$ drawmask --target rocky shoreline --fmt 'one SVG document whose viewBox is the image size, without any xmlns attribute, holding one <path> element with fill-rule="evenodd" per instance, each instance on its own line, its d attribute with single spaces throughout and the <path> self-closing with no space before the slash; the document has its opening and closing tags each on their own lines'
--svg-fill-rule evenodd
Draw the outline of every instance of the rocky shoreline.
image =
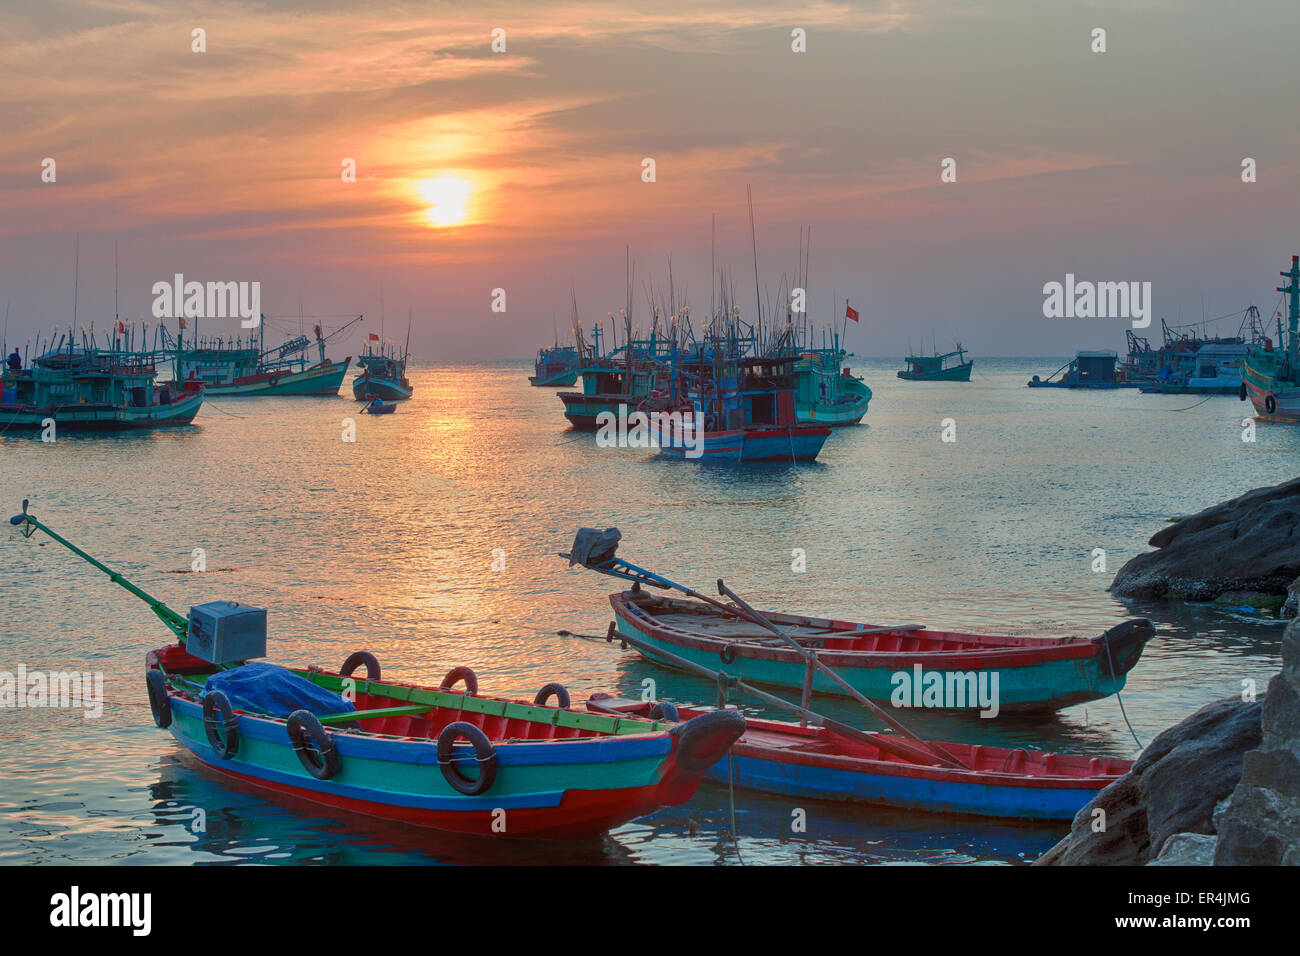
<svg viewBox="0 0 1300 956">
<path fill-rule="evenodd" d="M 1283 634 L 1282 668 L 1258 698 L 1246 687 L 1241 695 L 1211 702 L 1159 735 L 1145 748 L 1129 773 L 1100 792 L 1074 818 L 1070 833 L 1033 865 L 1300 865 L 1300 619 L 1292 620 Z M 1269 488 L 1259 489 L 1181 520 L 1150 538 L 1155 551 L 1131 559 L 1117 574 L 1112 591 L 1130 597 L 1270 605 L 1293 617 L 1300 588 L 1300 479 Z"/>
</svg>

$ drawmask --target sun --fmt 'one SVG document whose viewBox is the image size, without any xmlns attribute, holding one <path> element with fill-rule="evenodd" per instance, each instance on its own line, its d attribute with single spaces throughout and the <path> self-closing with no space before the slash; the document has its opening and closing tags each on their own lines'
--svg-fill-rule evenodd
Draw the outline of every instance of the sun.
<svg viewBox="0 0 1300 956">
<path fill-rule="evenodd" d="M 454 176 L 440 176 L 416 182 L 416 187 L 419 193 L 430 206 L 426 214 L 429 223 L 435 227 L 447 227 L 461 224 L 466 220 L 468 213 L 468 202 L 474 188 L 473 183 L 466 179 Z"/>
</svg>

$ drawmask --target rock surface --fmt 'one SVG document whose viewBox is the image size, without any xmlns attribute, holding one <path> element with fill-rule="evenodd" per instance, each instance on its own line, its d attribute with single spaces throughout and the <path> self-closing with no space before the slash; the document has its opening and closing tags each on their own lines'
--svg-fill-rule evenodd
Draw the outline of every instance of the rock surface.
<svg viewBox="0 0 1300 956">
<path fill-rule="evenodd" d="M 1284 600 L 1290 586 L 1300 577 L 1300 478 L 1275 486 L 1257 489 L 1169 525 L 1151 537 L 1148 543 L 1157 550 L 1134 557 L 1118 570 L 1111 589 L 1118 596 L 1146 599 L 1174 598 L 1195 601 L 1212 601 L 1233 591 Z"/>
<path fill-rule="evenodd" d="M 1215 865 L 1300 865 L 1300 619 L 1289 624 L 1283 638 L 1283 669 L 1270 681 L 1262 712 L 1262 739 L 1258 749 L 1245 755 L 1242 777 L 1225 805 L 1213 817 L 1219 837 L 1214 857 Z"/>
<path fill-rule="evenodd" d="M 1168 838 L 1158 857 L 1146 864 L 1150 866 L 1208 866 L 1213 864 L 1218 839 L 1211 835 L 1192 833 L 1178 833 Z"/>
<path fill-rule="evenodd" d="M 1242 776 L 1243 756 L 1261 742 L 1261 704 L 1232 697 L 1210 703 L 1156 737 L 1144 750 L 1129 773 L 1103 790 L 1075 815 L 1070 834 L 1036 861 L 1034 865 L 1142 865 L 1158 857 L 1171 837 L 1194 834 L 1214 836 L 1214 809 L 1232 793 Z M 1105 812 L 1105 830 L 1092 832 L 1098 808 Z M 1196 843 L 1197 852 L 1205 851 L 1204 841 Z M 1177 848 L 1181 854 L 1190 848 Z"/>
</svg>

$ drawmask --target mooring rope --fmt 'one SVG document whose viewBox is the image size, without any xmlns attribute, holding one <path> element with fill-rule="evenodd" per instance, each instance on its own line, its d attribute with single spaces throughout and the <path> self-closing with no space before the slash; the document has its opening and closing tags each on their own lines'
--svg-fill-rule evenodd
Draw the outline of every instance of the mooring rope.
<svg viewBox="0 0 1300 956">
<path fill-rule="evenodd" d="M 1209 394 L 1199 402 L 1183 408 L 1177 408 L 1169 411 L 1180 412 L 1196 408 L 1213 398 L 1218 396 L 1213 394 Z"/>
<path fill-rule="evenodd" d="M 736 824 L 734 783 L 735 769 L 735 756 L 729 749 L 728 754 L 728 782 L 730 809 L 730 822 L 731 834 L 737 857 L 741 865 L 747 865 L 744 860 L 740 848 Z"/>
<path fill-rule="evenodd" d="M 1123 702 L 1121 693 L 1117 689 L 1116 696 L 1122 715 L 1129 730 L 1139 749 L 1143 749 L 1144 746 L 1138 737 L 1131 724 L 1127 715 Z M 1109 646 L 1109 641 L 1104 639 L 1102 642 L 1107 652 L 1108 664 L 1113 677 L 1115 675 L 1115 670 Z"/>
</svg>

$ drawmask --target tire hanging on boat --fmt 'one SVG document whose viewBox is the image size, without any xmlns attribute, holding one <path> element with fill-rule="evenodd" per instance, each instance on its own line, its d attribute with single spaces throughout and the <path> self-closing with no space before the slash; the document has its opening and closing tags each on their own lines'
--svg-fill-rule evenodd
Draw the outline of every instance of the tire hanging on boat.
<svg viewBox="0 0 1300 956">
<path fill-rule="evenodd" d="M 1240 386 L 1239 391 L 1239 400 L 1244 401 L 1246 400 L 1248 392 L 1247 387 L 1245 382 L 1243 381 Z"/>
<path fill-rule="evenodd" d="M 736 710 L 724 709 L 710 712 L 696 717 L 671 729 L 669 733 L 678 738 L 676 763 L 690 773 L 701 773 L 712 767 L 724 757 L 730 748 L 730 744 L 744 732 L 745 724 L 743 716 Z M 725 747 L 718 748 L 715 742 L 720 739 L 728 741 Z"/>
<path fill-rule="evenodd" d="M 449 671 L 438 688 L 443 691 L 448 691 L 458 682 L 463 680 L 466 686 L 468 695 L 473 696 L 477 695 L 478 685 L 476 676 L 473 670 L 466 666 L 460 666 Z"/>
<path fill-rule="evenodd" d="M 227 696 L 220 689 L 206 692 L 203 699 L 203 711 L 204 725 L 207 738 L 214 750 L 221 759 L 231 759 L 237 751 L 239 742 L 238 733 L 238 722 Z M 218 732 L 219 729 L 225 731 L 224 741 Z"/>
<path fill-rule="evenodd" d="M 560 709 L 567 709 L 571 705 L 570 696 L 566 688 L 561 684 L 554 682 L 545 685 L 535 694 L 534 705 L 545 705 L 548 699 L 553 695 L 557 698 L 557 704 Z"/>
<path fill-rule="evenodd" d="M 381 676 L 381 669 L 376 657 L 368 651 L 357 651 L 348 656 L 340 671 L 340 677 L 349 678 L 359 665 L 364 664 L 366 668 L 366 681 L 378 681 Z"/>
<path fill-rule="evenodd" d="M 1269 414 L 1273 414 L 1276 410 L 1276 398 L 1271 394 L 1265 398 L 1265 409 Z"/>
<path fill-rule="evenodd" d="M 670 702 L 656 702 L 651 708 L 648 715 L 651 720 L 660 720 L 676 722 L 680 721 L 680 715 L 676 706 Z"/>
<path fill-rule="evenodd" d="M 495 780 L 498 768 L 498 757 L 485 733 L 475 725 L 462 720 L 450 724 L 442 730 L 437 740 L 437 756 L 440 769 L 447 782 L 460 793 L 471 796 L 481 795 L 491 788 Z M 465 776 L 455 764 L 453 758 L 453 744 L 460 738 L 466 739 L 473 746 L 476 760 L 479 766 L 479 777 L 475 779 Z"/>
<path fill-rule="evenodd" d="M 340 760 L 334 740 L 324 729 L 316 715 L 305 709 L 300 709 L 293 712 L 287 720 L 286 729 L 295 751 L 304 768 L 316 779 L 327 780 L 335 776 L 340 768 Z"/>
<path fill-rule="evenodd" d="M 149 702 L 156 726 L 165 729 L 172 724 L 172 713 L 166 685 L 166 680 L 161 671 L 157 669 L 147 669 L 146 674 L 146 683 Z"/>
<path fill-rule="evenodd" d="M 735 649 L 735 645 L 731 644 L 726 644 L 719 653 L 720 658 L 723 663 L 729 664 L 734 662 L 736 658 Z"/>
</svg>

